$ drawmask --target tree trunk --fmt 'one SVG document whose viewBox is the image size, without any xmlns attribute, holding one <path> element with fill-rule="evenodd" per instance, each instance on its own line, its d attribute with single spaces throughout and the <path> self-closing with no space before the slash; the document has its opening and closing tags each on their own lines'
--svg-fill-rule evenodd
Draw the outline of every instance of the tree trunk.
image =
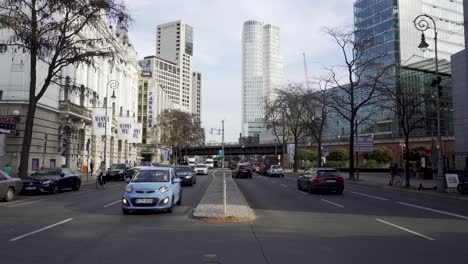
<svg viewBox="0 0 468 264">
<path fill-rule="evenodd" d="M 349 178 L 350 180 L 354 180 L 355 179 L 354 174 L 354 132 L 355 134 L 354 127 L 354 119 L 353 117 L 350 121 L 350 129 L 349 148 Z"/>
<path fill-rule="evenodd" d="M 410 187 L 410 168 L 409 153 L 410 149 L 409 148 L 409 134 L 407 135 L 405 135 L 405 153 L 406 159 L 405 164 L 406 170 L 405 174 L 406 180 L 406 187 Z"/>
<path fill-rule="evenodd" d="M 294 172 L 298 172 L 298 165 L 299 157 L 298 153 L 299 153 L 298 145 L 298 141 L 297 137 L 294 137 L 294 143 L 295 147 L 294 152 L 294 166 L 293 168 Z"/>
<path fill-rule="evenodd" d="M 19 168 L 19 178 L 25 178 L 28 176 L 29 160 L 30 148 L 31 146 L 33 130 L 36 107 L 34 102 L 30 101 L 26 118 L 24 133 L 22 146 L 20 163 Z"/>
<path fill-rule="evenodd" d="M 318 162 L 318 168 L 322 167 L 321 156 L 322 158 L 322 145 L 321 140 L 318 140 L 317 145 L 318 160 L 317 164 Z"/>
</svg>

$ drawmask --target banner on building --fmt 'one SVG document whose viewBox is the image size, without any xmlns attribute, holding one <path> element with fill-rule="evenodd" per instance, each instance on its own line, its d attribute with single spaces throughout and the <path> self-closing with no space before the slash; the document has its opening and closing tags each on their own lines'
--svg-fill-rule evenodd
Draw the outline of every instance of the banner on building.
<svg viewBox="0 0 468 264">
<path fill-rule="evenodd" d="M 142 124 L 140 123 L 136 123 L 134 124 L 133 135 L 132 142 L 130 143 L 142 143 Z"/>
<path fill-rule="evenodd" d="M 93 135 L 98 136 L 104 136 L 106 133 L 106 129 L 107 131 L 107 135 L 111 136 L 112 116 L 112 109 L 107 109 L 107 116 L 106 113 L 106 109 L 104 108 L 96 108 L 94 109 L 93 110 Z"/>
<path fill-rule="evenodd" d="M 151 90 L 148 94 L 148 107 L 147 120 L 148 128 L 151 128 L 153 125 L 153 113 L 154 109 L 153 108 L 154 98 L 154 94 Z"/>
<path fill-rule="evenodd" d="M 133 117 L 117 117 L 118 125 L 118 136 L 119 140 L 131 142 L 133 139 L 133 134 L 134 126 L 135 122 Z"/>
<path fill-rule="evenodd" d="M 17 122 L 16 118 L 8 116 L 0 116 L 0 133 L 3 134 L 15 134 L 16 132 L 16 126 Z"/>
</svg>

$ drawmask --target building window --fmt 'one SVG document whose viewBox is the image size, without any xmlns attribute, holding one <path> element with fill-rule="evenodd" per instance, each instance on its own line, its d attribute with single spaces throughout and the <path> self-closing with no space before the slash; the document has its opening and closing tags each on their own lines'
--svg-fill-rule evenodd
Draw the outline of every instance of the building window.
<svg viewBox="0 0 468 264">
<path fill-rule="evenodd" d="M 56 160 L 54 159 L 50 159 L 50 163 L 49 167 L 51 168 L 55 168 L 56 166 Z"/>
<path fill-rule="evenodd" d="M 39 169 L 39 159 L 32 159 L 32 170 L 34 170 L 34 171 Z"/>
<path fill-rule="evenodd" d="M 0 100 L 3 100 L 3 90 L 0 90 Z"/>
</svg>

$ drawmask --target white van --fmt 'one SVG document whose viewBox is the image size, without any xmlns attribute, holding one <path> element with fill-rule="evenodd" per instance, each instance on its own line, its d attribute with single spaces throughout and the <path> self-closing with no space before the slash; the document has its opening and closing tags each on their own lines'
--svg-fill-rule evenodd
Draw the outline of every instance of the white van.
<svg viewBox="0 0 468 264">
<path fill-rule="evenodd" d="M 192 168 L 196 166 L 196 158 L 188 158 L 188 165 L 192 167 Z"/>
<path fill-rule="evenodd" d="M 209 169 L 212 168 L 214 168 L 214 160 L 212 159 L 206 159 L 205 164 Z"/>
</svg>

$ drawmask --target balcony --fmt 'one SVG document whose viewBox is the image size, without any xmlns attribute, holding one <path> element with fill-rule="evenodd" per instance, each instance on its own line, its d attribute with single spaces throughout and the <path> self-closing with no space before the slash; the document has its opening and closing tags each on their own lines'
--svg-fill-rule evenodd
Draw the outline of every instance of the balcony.
<svg viewBox="0 0 468 264">
<path fill-rule="evenodd" d="M 92 121 L 92 111 L 82 106 L 77 105 L 68 101 L 60 101 L 59 104 L 60 115 L 63 117 L 69 117 L 73 119 L 77 119 L 81 120 L 82 119 L 87 123 L 91 123 Z"/>
</svg>

